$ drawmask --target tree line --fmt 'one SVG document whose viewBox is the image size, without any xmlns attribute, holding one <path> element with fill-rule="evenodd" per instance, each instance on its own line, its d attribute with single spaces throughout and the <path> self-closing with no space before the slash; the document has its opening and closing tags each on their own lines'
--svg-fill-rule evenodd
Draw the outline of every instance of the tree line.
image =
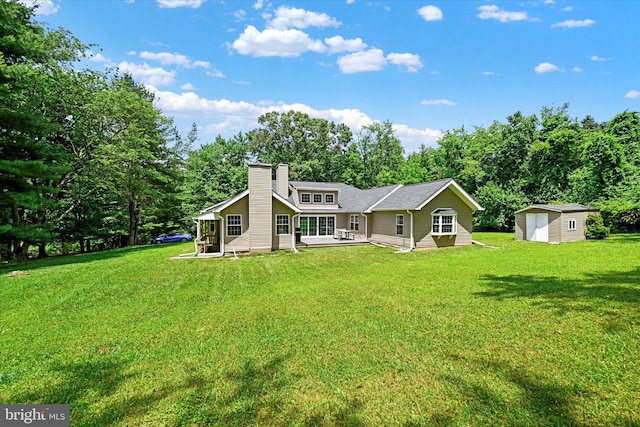
<svg viewBox="0 0 640 427">
<path fill-rule="evenodd" d="M 597 123 L 590 115 L 579 121 L 569 115 L 568 106 L 542 108 L 539 115 L 526 116 L 519 112 L 489 126 L 447 131 L 435 147 L 421 147 L 417 152 L 405 153 L 390 121 L 371 123 L 355 135 L 346 125 L 312 117 L 300 112 L 269 112 L 258 118 L 258 128 L 225 139 L 219 135 L 213 142 L 200 144 L 196 124 L 184 138 L 170 119 L 154 106 L 154 95 L 127 74 L 78 68 L 87 47 L 64 29 L 52 31 L 34 21 L 34 10 L 13 0 L 0 2 L 0 249 L 3 258 L 24 257 L 37 249 L 38 254 L 90 251 L 146 243 L 160 233 L 194 228 L 191 217 L 201 209 L 235 195 L 247 188 L 247 162 L 258 160 L 270 164 L 289 163 L 291 180 L 343 182 L 363 189 L 397 183 L 410 184 L 448 177 L 453 178 L 487 209 L 474 218 L 478 229 L 512 231 L 515 211 L 533 202 L 575 202 L 598 205 L 612 231 L 640 231 L 640 118 L 637 112 L 624 111 L 605 123 Z"/>
<path fill-rule="evenodd" d="M 615 232 L 640 232 L 640 114 L 626 110 L 604 123 L 597 123 L 590 115 L 581 120 L 569 116 L 569 105 L 558 107 L 543 107 L 539 113 L 527 116 L 517 112 L 507 117 L 505 122 L 494 121 L 489 127 L 461 128 L 445 132 L 435 147 L 424 147 L 406 155 L 390 121 L 364 126 L 360 133 L 353 135 L 347 127 L 292 111 L 284 113 L 271 112 L 259 117 L 259 128 L 227 140 L 219 137 L 213 142 L 190 152 L 186 164 L 183 208 L 188 211 L 213 204 L 246 189 L 246 161 L 257 158 L 271 164 L 289 163 L 291 180 L 342 182 L 364 189 L 397 183 L 411 184 L 452 177 L 486 209 L 476 214 L 474 225 L 479 230 L 514 231 L 515 212 L 533 203 L 575 203 L 590 204 L 600 208 L 606 223 Z"/>
</svg>

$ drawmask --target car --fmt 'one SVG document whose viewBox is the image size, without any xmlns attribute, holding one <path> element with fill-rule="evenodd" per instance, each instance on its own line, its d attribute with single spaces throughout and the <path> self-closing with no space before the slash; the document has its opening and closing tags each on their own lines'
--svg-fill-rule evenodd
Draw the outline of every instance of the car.
<svg viewBox="0 0 640 427">
<path fill-rule="evenodd" d="M 172 233 L 165 235 L 159 236 L 153 239 L 152 242 L 154 244 L 164 243 L 179 242 L 183 242 L 192 241 L 193 237 L 191 233 L 174 232 L 176 233 Z"/>
</svg>

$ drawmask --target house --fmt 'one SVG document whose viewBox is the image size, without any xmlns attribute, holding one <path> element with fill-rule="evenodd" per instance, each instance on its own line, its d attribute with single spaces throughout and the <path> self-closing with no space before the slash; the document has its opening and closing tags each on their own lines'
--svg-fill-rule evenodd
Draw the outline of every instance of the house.
<svg viewBox="0 0 640 427">
<path fill-rule="evenodd" d="M 272 181 L 272 167 L 268 164 L 253 163 L 248 165 L 248 189 L 232 198 L 202 210 L 194 219 L 197 225 L 196 250 L 198 254 L 205 253 L 227 254 L 237 252 L 259 253 L 282 249 L 291 249 L 316 242 L 339 242 L 343 239 L 350 239 L 364 243 L 373 242 L 409 249 L 467 245 L 471 244 L 472 216 L 476 210 L 484 210 L 454 180 L 448 179 L 413 185 L 395 185 L 363 190 L 341 183 L 307 182 L 289 181 L 287 164 L 277 166 L 275 181 Z M 296 228 L 299 234 L 297 241 Z"/>
<path fill-rule="evenodd" d="M 516 232 L 516 240 L 521 240 L 556 243 L 585 240 L 586 220 L 589 213 L 599 213 L 598 208 L 577 204 L 560 204 L 556 205 L 544 204 L 535 204 L 515 212 Z"/>
</svg>

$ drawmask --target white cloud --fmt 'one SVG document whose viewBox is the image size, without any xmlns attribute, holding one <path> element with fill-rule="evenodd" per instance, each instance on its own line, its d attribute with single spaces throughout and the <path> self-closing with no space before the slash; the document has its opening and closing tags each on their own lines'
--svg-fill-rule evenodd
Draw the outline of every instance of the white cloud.
<svg viewBox="0 0 640 427">
<path fill-rule="evenodd" d="M 581 72 L 584 70 L 578 67 L 575 67 L 571 70 L 574 72 Z"/>
<path fill-rule="evenodd" d="M 485 5 L 480 7 L 477 9 L 481 12 L 476 16 L 481 19 L 495 19 L 502 23 L 529 20 L 527 12 L 519 12 L 500 10 L 499 6 L 493 5 Z"/>
<path fill-rule="evenodd" d="M 594 56 L 590 56 L 589 59 L 593 61 L 604 62 L 605 62 L 611 59 L 612 58 L 603 58 L 596 55 L 592 55 Z"/>
<path fill-rule="evenodd" d="M 275 16 L 271 21 L 267 22 L 267 28 L 271 28 L 280 30 L 284 30 L 290 28 L 294 28 L 303 29 L 309 27 L 317 27 L 321 28 L 328 27 L 338 27 L 341 23 L 324 13 L 311 12 L 303 9 L 293 7 L 281 6 L 275 11 Z"/>
<path fill-rule="evenodd" d="M 428 147 L 434 147 L 437 145 L 437 141 L 441 139 L 443 135 L 443 131 L 436 129 L 415 129 L 403 124 L 398 125 L 394 124 L 393 127 L 395 134 L 400 140 L 405 150 L 405 155 L 419 150 L 421 145 L 423 144 Z"/>
<path fill-rule="evenodd" d="M 119 70 L 124 71 L 132 75 L 136 79 L 141 81 L 142 83 L 155 86 L 159 86 L 172 84 L 175 80 L 176 71 L 167 71 L 160 67 L 154 68 L 145 63 L 141 65 L 131 63 L 124 61 L 117 65 Z"/>
<path fill-rule="evenodd" d="M 407 53 L 390 53 L 385 57 L 384 52 L 379 49 L 370 49 L 366 51 L 357 52 L 343 56 L 337 61 L 342 73 L 349 74 L 363 72 L 379 71 L 386 67 L 390 63 L 406 67 L 407 71 L 414 73 L 423 67 L 419 55 Z"/>
<path fill-rule="evenodd" d="M 497 76 L 498 74 L 496 72 L 486 71 L 482 73 L 482 75 L 487 76 Z"/>
<path fill-rule="evenodd" d="M 246 27 L 242 34 L 231 45 L 237 52 L 243 55 L 249 55 L 257 57 L 267 57 L 271 56 L 284 57 L 296 57 L 307 51 L 322 52 L 326 51 L 326 46 L 320 41 L 311 39 L 307 34 L 296 29 L 283 30 L 271 29 L 266 29 L 262 32 L 258 31 L 255 27 L 250 25 Z"/>
<path fill-rule="evenodd" d="M 625 96 L 625 98 L 636 99 L 640 99 L 640 91 L 636 90 L 630 90 Z"/>
<path fill-rule="evenodd" d="M 393 64 L 405 66 L 409 72 L 415 73 L 421 68 L 423 67 L 419 55 L 407 53 L 389 53 L 386 58 L 389 62 Z"/>
<path fill-rule="evenodd" d="M 60 9 L 59 5 L 54 3 L 52 0 L 19 0 L 19 2 L 28 7 L 35 7 L 35 11 L 36 15 L 50 15 L 55 13 L 59 11 Z"/>
<path fill-rule="evenodd" d="M 174 8 L 183 7 L 198 8 L 207 0 L 156 0 L 160 8 Z"/>
<path fill-rule="evenodd" d="M 260 10 L 263 6 L 263 0 L 258 0 L 254 3 L 253 8 L 256 10 Z"/>
<path fill-rule="evenodd" d="M 563 8 L 560 10 L 564 12 L 569 12 L 573 11 L 573 7 L 569 6 L 567 6 Z"/>
<path fill-rule="evenodd" d="M 234 12 L 233 11 L 233 16 L 235 17 L 237 21 L 244 21 L 247 13 L 245 10 L 241 9 Z"/>
<path fill-rule="evenodd" d="M 192 91 L 196 89 L 194 85 L 188 82 L 189 83 L 182 84 L 180 88 L 183 90 L 188 91 Z"/>
<path fill-rule="evenodd" d="M 374 121 L 367 114 L 357 109 L 331 109 L 319 110 L 307 105 L 299 103 L 290 104 L 281 102 L 267 101 L 258 101 L 254 103 L 224 99 L 215 100 L 203 98 L 191 91 L 179 94 L 169 91 L 161 91 L 152 85 L 146 87 L 156 95 L 156 106 L 161 109 L 167 114 L 191 118 L 198 116 L 202 118 L 197 120 L 204 123 L 201 127 L 205 133 L 214 134 L 234 134 L 238 132 L 245 132 L 258 126 L 258 117 L 270 111 L 274 111 L 283 113 L 292 110 L 303 112 L 311 117 L 320 118 L 337 123 L 345 124 L 356 134 L 366 125 L 371 125 Z M 434 147 L 443 134 L 441 130 L 427 129 L 415 129 L 403 124 L 393 124 L 394 130 L 407 152 L 417 151 L 421 144 Z"/>
<path fill-rule="evenodd" d="M 387 61 L 382 50 L 378 49 L 371 49 L 366 51 L 353 53 L 342 57 L 337 61 L 341 71 L 346 74 L 356 73 L 361 72 L 378 71 L 382 69 L 387 65 Z"/>
<path fill-rule="evenodd" d="M 214 70 L 209 70 L 204 73 L 208 76 L 218 78 L 224 78 L 226 77 L 224 73 L 217 69 L 212 69 Z"/>
<path fill-rule="evenodd" d="M 97 53 L 94 53 L 90 50 L 86 50 L 84 53 L 84 57 L 88 58 L 90 61 L 94 62 L 103 63 L 107 64 L 107 65 L 112 63 L 110 59 L 106 58 L 101 52 Z"/>
<path fill-rule="evenodd" d="M 329 45 L 329 53 L 346 52 L 353 52 L 360 51 L 366 48 L 367 44 L 363 42 L 361 38 L 351 39 L 345 39 L 341 36 L 338 35 L 330 38 L 325 38 L 325 42 L 328 47 Z"/>
<path fill-rule="evenodd" d="M 559 67 L 553 64 L 547 62 L 543 62 L 534 68 L 535 72 L 540 74 L 549 72 L 553 72 L 560 71 Z"/>
<path fill-rule="evenodd" d="M 423 100 L 421 101 L 421 105 L 434 106 L 444 105 L 445 106 L 454 106 L 458 104 L 454 102 L 446 99 L 435 99 L 433 100 Z"/>
<path fill-rule="evenodd" d="M 211 64 L 205 61 L 191 61 L 187 56 L 176 53 L 162 52 L 156 53 L 145 51 L 139 53 L 140 58 L 158 61 L 164 65 L 176 65 L 187 68 L 194 68 L 199 67 L 207 69 L 211 68 Z"/>
<path fill-rule="evenodd" d="M 438 21 L 443 19 L 443 14 L 440 8 L 432 5 L 428 5 L 419 9 L 418 12 L 422 18 L 426 21 Z"/>
<path fill-rule="evenodd" d="M 587 27 L 595 24 L 597 21 L 590 19 L 585 19 L 583 20 L 568 20 L 553 24 L 550 28 L 574 28 Z"/>
</svg>

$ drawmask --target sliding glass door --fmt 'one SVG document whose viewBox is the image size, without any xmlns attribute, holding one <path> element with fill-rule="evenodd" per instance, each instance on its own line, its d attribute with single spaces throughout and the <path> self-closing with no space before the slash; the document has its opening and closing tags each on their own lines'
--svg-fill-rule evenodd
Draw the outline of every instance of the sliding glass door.
<svg viewBox="0 0 640 427">
<path fill-rule="evenodd" d="M 299 216 L 299 228 L 300 226 L 302 236 L 310 237 L 323 236 L 333 236 L 335 229 L 335 216 L 325 216 L 320 215 L 316 216 Z"/>
</svg>

